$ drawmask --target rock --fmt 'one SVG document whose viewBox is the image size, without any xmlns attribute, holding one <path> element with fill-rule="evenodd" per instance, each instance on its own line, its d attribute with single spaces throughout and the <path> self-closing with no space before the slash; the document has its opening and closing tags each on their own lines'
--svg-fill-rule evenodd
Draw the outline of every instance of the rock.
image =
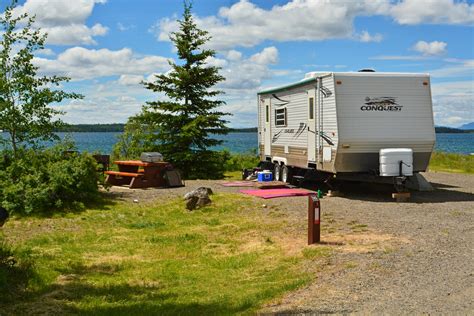
<svg viewBox="0 0 474 316">
<path fill-rule="evenodd" d="M 212 202 L 208 196 L 207 197 L 199 198 L 197 202 L 197 206 L 200 207 L 201 207 L 211 204 Z"/>
<path fill-rule="evenodd" d="M 0 227 L 2 227 L 8 218 L 9 216 L 9 212 L 8 214 L 7 210 L 0 206 Z"/>
<path fill-rule="evenodd" d="M 192 196 L 190 196 L 190 197 L 186 199 L 186 208 L 189 210 L 194 210 L 196 207 L 197 203 L 199 199 L 199 198 Z"/>
<path fill-rule="evenodd" d="M 197 207 L 202 207 L 211 204 L 212 201 L 210 200 L 209 195 L 212 195 L 213 193 L 211 189 L 206 187 L 200 187 L 186 194 L 185 193 L 184 198 L 186 202 L 186 208 L 189 210 L 193 210 Z"/>
</svg>

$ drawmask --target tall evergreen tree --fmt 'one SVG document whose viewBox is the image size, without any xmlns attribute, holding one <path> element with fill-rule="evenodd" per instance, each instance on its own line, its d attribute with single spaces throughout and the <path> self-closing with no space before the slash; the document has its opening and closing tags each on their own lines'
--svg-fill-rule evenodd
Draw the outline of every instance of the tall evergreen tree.
<svg viewBox="0 0 474 316">
<path fill-rule="evenodd" d="M 33 29 L 34 18 L 30 17 L 26 14 L 15 17 L 13 13 L 17 0 L 12 0 L 12 4 L 6 7 L 5 11 L 0 18 L 0 31 L 1 35 L 0 46 L 0 129 L 9 134 L 9 141 L 0 138 L 0 142 L 9 143 L 16 158 L 18 149 L 26 145 L 38 145 L 40 141 L 49 140 L 57 138 L 53 131 L 63 123 L 55 117 L 63 113 L 48 106 L 51 102 L 59 102 L 65 99 L 73 99 L 82 98 L 80 94 L 64 92 L 58 88 L 61 82 L 68 81 L 68 77 L 48 76 L 37 76 L 38 67 L 33 64 L 34 52 L 43 48 L 47 35 L 41 33 L 39 29 Z"/>
<path fill-rule="evenodd" d="M 222 176 L 223 168 L 222 153 L 210 151 L 209 148 L 223 143 L 211 136 L 217 134 L 228 134 L 228 129 L 223 116 L 231 114 L 222 112 L 216 109 L 226 103 L 216 98 L 223 92 L 212 88 L 225 78 L 218 73 L 220 68 L 208 65 L 206 61 L 215 56 L 215 51 L 202 46 L 211 39 L 207 31 L 199 29 L 193 19 L 191 12 L 191 3 L 185 0 L 182 20 L 178 20 L 179 24 L 179 31 L 171 33 L 170 38 L 176 48 L 178 56 L 182 63 L 169 62 L 172 68 L 170 72 L 156 76 L 154 82 L 144 83 L 147 89 L 165 94 L 167 98 L 148 103 L 134 120 L 153 127 L 154 132 L 152 136 L 159 151 L 176 166 L 181 169 L 185 177 L 191 178 L 214 177 Z"/>
</svg>

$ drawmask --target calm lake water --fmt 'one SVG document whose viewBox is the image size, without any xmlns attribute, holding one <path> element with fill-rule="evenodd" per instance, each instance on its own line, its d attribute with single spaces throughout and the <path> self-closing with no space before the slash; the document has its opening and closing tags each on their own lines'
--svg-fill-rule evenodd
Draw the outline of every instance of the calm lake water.
<svg viewBox="0 0 474 316">
<path fill-rule="evenodd" d="M 79 151 L 97 152 L 106 153 L 111 153 L 113 147 L 117 140 L 117 136 L 122 133 L 70 133 L 74 140 Z M 459 134 L 441 133 L 436 135 L 436 141 L 435 150 L 440 151 L 467 154 L 474 153 L 474 133 L 466 134 Z M 231 152 L 236 153 L 245 153 L 257 149 L 257 133 L 231 133 L 224 136 L 216 136 L 216 138 L 224 140 L 224 144 L 214 149 L 227 149 Z M 57 133 L 62 139 L 67 133 Z M 5 137 L 7 135 L 1 135 Z"/>
</svg>

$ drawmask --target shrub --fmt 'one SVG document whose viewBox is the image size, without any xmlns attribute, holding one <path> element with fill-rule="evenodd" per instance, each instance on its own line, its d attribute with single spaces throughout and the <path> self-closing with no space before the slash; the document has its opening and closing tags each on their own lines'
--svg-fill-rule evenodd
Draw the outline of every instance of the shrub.
<svg viewBox="0 0 474 316">
<path fill-rule="evenodd" d="M 30 149 L 21 151 L 18 159 L 13 159 L 11 154 L 5 153 L 0 160 L 0 197 L 1 205 L 11 213 L 25 214 L 36 213 L 49 213 L 61 210 L 81 208 L 85 202 L 93 201 L 98 195 L 98 175 L 96 171 L 96 162 L 90 154 L 65 153 L 63 145 L 52 148 L 41 151 Z"/>
<path fill-rule="evenodd" d="M 184 164 L 187 164 L 187 169 L 186 167 L 188 173 L 183 175 L 188 179 L 220 179 L 224 178 L 224 174 L 226 170 L 226 163 L 230 157 L 229 152 L 225 151 L 201 151 L 195 152 L 191 155 L 187 156 L 184 156 L 182 162 L 173 162 L 174 165 L 181 169 Z"/>
<path fill-rule="evenodd" d="M 250 153 L 236 154 L 230 154 L 225 166 L 226 171 L 240 171 L 243 169 L 252 168 L 257 166 L 259 162 L 259 158 L 255 152 L 248 152 Z"/>
</svg>

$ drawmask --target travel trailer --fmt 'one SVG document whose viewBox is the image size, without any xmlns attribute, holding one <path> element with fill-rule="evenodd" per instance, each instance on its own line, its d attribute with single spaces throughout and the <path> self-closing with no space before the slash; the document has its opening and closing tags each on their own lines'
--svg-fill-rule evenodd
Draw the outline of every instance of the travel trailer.
<svg viewBox="0 0 474 316">
<path fill-rule="evenodd" d="M 309 169 L 324 177 L 334 177 L 351 180 L 362 179 L 393 181 L 405 181 L 415 177 L 419 172 L 426 171 L 435 142 L 435 136 L 429 75 L 409 73 L 379 73 L 372 70 L 364 70 L 357 72 L 315 72 L 307 74 L 303 80 L 284 86 L 265 90 L 258 93 L 258 131 L 259 151 L 261 162 L 265 169 L 273 170 L 275 180 L 291 182 L 293 176 L 305 174 Z"/>
</svg>

